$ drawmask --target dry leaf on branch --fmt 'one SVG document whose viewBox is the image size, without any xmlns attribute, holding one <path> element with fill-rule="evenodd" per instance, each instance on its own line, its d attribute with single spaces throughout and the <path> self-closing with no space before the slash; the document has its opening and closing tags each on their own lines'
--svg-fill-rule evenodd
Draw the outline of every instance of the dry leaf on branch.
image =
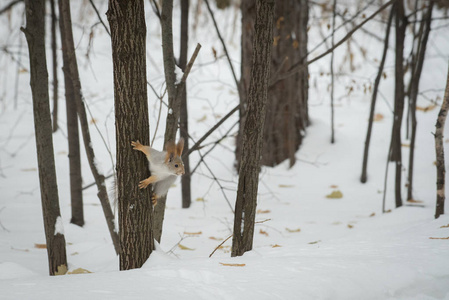
<svg viewBox="0 0 449 300">
<path fill-rule="evenodd" d="M 259 209 L 259 211 L 258 209 L 256 213 L 259 214 L 264 214 L 272 212 L 269 210 L 263 210 Z"/>
<path fill-rule="evenodd" d="M 259 233 L 265 235 L 265 236 L 269 236 L 267 232 L 261 229 L 260 229 Z"/>
<path fill-rule="evenodd" d="M 286 228 L 286 232 L 287 231 L 291 233 L 296 233 L 301 231 L 301 229 L 300 228 L 294 229 Z"/>
<path fill-rule="evenodd" d="M 191 251 L 196 250 L 185 246 L 181 244 L 178 244 L 178 247 L 182 250 L 187 250 Z"/>
<path fill-rule="evenodd" d="M 35 243 L 35 248 L 40 249 L 46 249 L 47 247 L 47 245 L 45 244 L 41 244 Z"/>
<path fill-rule="evenodd" d="M 429 239 L 434 239 L 445 240 L 449 240 L 449 237 L 429 237 Z"/>
</svg>

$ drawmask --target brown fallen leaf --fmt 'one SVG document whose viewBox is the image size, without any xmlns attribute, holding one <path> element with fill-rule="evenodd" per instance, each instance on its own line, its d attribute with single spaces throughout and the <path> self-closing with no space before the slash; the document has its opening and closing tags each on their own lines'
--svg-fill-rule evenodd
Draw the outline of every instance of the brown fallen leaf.
<svg viewBox="0 0 449 300">
<path fill-rule="evenodd" d="M 449 228 L 449 223 L 448 225 L 444 225 L 439 228 Z"/>
<path fill-rule="evenodd" d="M 287 231 L 291 233 L 301 232 L 300 231 L 302 230 L 300 228 L 294 229 L 286 228 Z"/>
<path fill-rule="evenodd" d="M 210 238 L 209 236 L 209 239 L 217 241 L 220 241 L 224 239 L 220 238 L 219 238 L 211 236 Z"/>
<path fill-rule="evenodd" d="M 202 233 L 202 231 L 196 232 L 186 232 L 185 230 L 184 234 L 187 235 L 201 235 Z"/>
<path fill-rule="evenodd" d="M 228 266 L 243 267 L 247 265 L 245 264 L 229 263 L 221 263 L 221 262 L 219 263 L 223 266 Z"/>
<path fill-rule="evenodd" d="M 282 247 L 282 246 L 278 244 L 275 244 L 270 246 L 273 248 Z"/>
<path fill-rule="evenodd" d="M 92 273 L 92 272 L 82 268 L 78 268 L 74 270 L 67 273 L 68 274 L 85 274 Z"/>
<path fill-rule="evenodd" d="M 65 275 L 67 273 L 67 269 L 68 270 L 66 265 L 62 264 L 63 265 L 59 265 L 57 268 L 57 272 L 56 270 L 55 275 Z"/>
<path fill-rule="evenodd" d="M 408 199 L 407 202 L 410 203 L 423 203 L 423 201 L 419 200 L 412 199 Z"/>
<path fill-rule="evenodd" d="M 379 113 L 378 113 L 374 115 L 373 121 L 378 122 L 383 120 L 384 118 L 383 114 Z"/>
<path fill-rule="evenodd" d="M 261 229 L 260 229 L 259 233 L 264 235 L 267 236 L 268 236 L 268 233 L 265 231 Z"/>
<path fill-rule="evenodd" d="M 278 186 L 281 188 L 292 188 L 296 186 L 294 185 L 280 184 Z"/>
<path fill-rule="evenodd" d="M 203 122 L 207 119 L 207 115 L 205 115 L 199 119 L 196 120 L 198 123 Z"/>
<path fill-rule="evenodd" d="M 47 247 L 47 245 L 45 244 L 41 244 L 35 243 L 35 248 L 40 249 L 46 249 Z"/>
<path fill-rule="evenodd" d="M 347 227 L 350 229 L 352 229 L 354 226 L 350 224 L 347 224 Z"/>
<path fill-rule="evenodd" d="M 429 105 L 424 107 L 418 106 L 417 105 L 416 110 L 425 112 L 430 111 L 436 108 L 438 106 L 435 104 L 431 104 Z"/>
<path fill-rule="evenodd" d="M 341 191 L 337 190 L 334 191 L 328 195 L 326 195 L 326 198 L 333 199 L 339 199 L 343 197 L 343 195 Z"/>
<path fill-rule="evenodd" d="M 191 251 L 196 250 L 185 246 L 181 244 L 178 244 L 178 247 L 182 250 L 187 250 Z"/>
<path fill-rule="evenodd" d="M 374 217 L 375 215 L 374 211 L 373 213 L 370 214 L 369 217 Z"/>
<path fill-rule="evenodd" d="M 307 244 L 316 244 L 320 242 L 321 242 L 321 240 L 317 240 L 317 241 L 310 242 Z"/>
<path fill-rule="evenodd" d="M 204 198 L 200 197 L 195 199 L 197 200 L 195 201 L 200 202 L 205 202 Z"/>
<path fill-rule="evenodd" d="M 334 189 L 338 188 L 338 185 L 330 185 L 330 188 Z"/>
<path fill-rule="evenodd" d="M 429 239 L 436 239 L 445 240 L 449 240 L 449 237 L 429 237 Z"/>
<path fill-rule="evenodd" d="M 258 209 L 256 213 L 259 214 L 264 214 L 272 212 L 269 210 L 263 210 L 259 209 L 259 211 Z"/>
</svg>

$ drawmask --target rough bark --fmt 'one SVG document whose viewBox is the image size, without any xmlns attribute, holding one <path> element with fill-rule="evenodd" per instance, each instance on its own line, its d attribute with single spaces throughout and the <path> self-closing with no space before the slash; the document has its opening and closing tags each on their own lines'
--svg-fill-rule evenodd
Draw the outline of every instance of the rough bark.
<svg viewBox="0 0 449 300">
<path fill-rule="evenodd" d="M 188 42 L 188 24 L 189 4 L 189 0 L 181 0 L 181 32 L 180 49 L 179 66 L 184 73 L 187 64 Z M 189 142 L 188 119 L 187 96 L 186 88 L 184 88 L 181 96 L 180 119 L 180 135 L 184 140 L 184 153 L 189 152 Z M 183 157 L 185 173 L 181 178 L 182 196 L 182 208 L 189 208 L 191 204 L 191 184 L 190 161 L 189 156 Z"/>
<path fill-rule="evenodd" d="M 146 64 L 146 29 L 143 0 L 130 1 L 124 0 L 110 0 L 107 15 L 111 31 L 114 77 L 114 93 L 116 132 L 116 147 L 117 156 L 116 163 L 117 177 L 116 181 L 119 216 L 120 238 L 121 251 L 120 256 L 120 270 L 126 270 L 141 267 L 151 253 L 154 247 L 152 228 L 153 217 L 152 204 L 150 199 L 151 187 L 144 189 L 138 189 L 138 183 L 142 178 L 148 177 L 149 173 L 147 162 L 144 157 L 132 149 L 129 142 L 137 140 L 149 146 L 149 125 L 147 95 Z"/>
<path fill-rule="evenodd" d="M 55 0 L 50 0 L 51 12 L 51 37 L 52 59 L 52 63 L 53 85 L 53 110 L 52 114 L 53 118 L 53 132 L 56 132 L 58 128 L 58 73 L 57 54 L 56 29 L 57 25 L 57 21 L 55 5 Z"/>
<path fill-rule="evenodd" d="M 437 179 L 436 184 L 436 193 L 437 191 L 435 218 L 437 218 L 444 213 L 445 195 L 445 176 L 446 172 L 445 168 L 444 149 L 443 137 L 444 131 L 444 127 L 447 115 L 449 108 L 449 69 L 448 72 L 446 86 L 443 102 L 439 112 L 436 124 L 435 138 L 436 160 Z"/>
<path fill-rule="evenodd" d="M 78 121 L 75 96 L 75 92 L 68 65 L 70 60 L 67 49 L 67 43 L 62 42 L 63 67 L 66 104 L 67 126 L 69 157 L 70 190 L 71 194 L 71 206 L 72 214 L 71 223 L 75 224 L 82 227 L 84 224 L 83 199 L 82 194 L 82 177 L 81 168 L 80 147 L 79 138 Z M 66 31 L 72 29 L 64 27 L 64 22 L 60 22 L 61 41 L 66 40 L 62 37 L 69 35 Z M 66 13 L 70 14 L 70 12 L 66 12 L 62 18 L 65 18 Z"/>
<path fill-rule="evenodd" d="M 367 133 L 365 141 L 364 153 L 363 157 L 362 168 L 361 182 L 366 184 L 367 178 L 367 174 L 368 158 L 371 135 L 373 125 L 375 108 L 376 104 L 378 90 L 382 76 L 387 54 L 389 45 L 389 39 L 391 28 L 392 21 L 394 13 L 394 9 L 392 9 L 390 13 L 389 19 L 387 25 L 382 56 L 379 66 L 379 70 L 374 83 L 373 92 L 371 102 Z"/>
<path fill-rule="evenodd" d="M 59 0 L 60 23 L 62 23 L 61 38 L 65 48 L 66 56 L 67 61 L 64 61 L 64 65 L 72 83 L 76 109 L 80 122 L 85 150 L 89 165 L 95 180 L 98 190 L 97 195 L 100 201 L 106 220 L 113 244 L 117 254 L 121 251 L 120 250 L 118 235 L 115 226 L 114 217 L 109 200 L 105 182 L 104 175 L 100 173 L 95 162 L 95 155 L 92 144 L 84 102 L 76 57 L 72 30 L 70 10 L 70 4 L 69 0 Z"/>
<path fill-rule="evenodd" d="M 247 101 L 247 105 L 246 119 L 243 131 L 243 141 L 240 162 L 239 179 L 235 211 L 234 230 L 231 256 L 240 256 L 252 249 L 254 230 L 257 199 L 258 183 L 264 124 L 266 111 L 268 78 L 269 80 L 273 43 L 273 22 L 275 5 L 275 1 L 271 0 L 258 0 L 256 4 L 255 36 L 253 42 L 253 57 Z"/>
<path fill-rule="evenodd" d="M 420 79 L 423 67 L 427 44 L 427 43 L 431 28 L 431 19 L 434 2 L 430 1 L 425 17 L 425 22 L 422 22 L 420 31 L 423 35 L 418 39 L 420 40 L 416 57 L 416 63 L 413 63 L 412 75 L 410 81 L 410 94 L 409 98 L 410 104 L 411 126 L 410 155 L 409 156 L 408 180 L 407 195 L 407 200 L 413 200 L 413 182 L 414 160 L 415 145 L 416 141 L 417 121 L 416 111 L 417 99 L 418 96 Z"/>
<path fill-rule="evenodd" d="M 401 188 L 402 178 L 402 166 L 401 131 L 404 107 L 404 99 L 405 95 L 404 86 L 404 72 L 403 63 L 404 43 L 405 33 L 407 22 L 404 13 L 404 5 L 403 0 L 399 0 L 395 2 L 395 15 L 396 35 L 395 39 L 396 43 L 395 58 L 395 86 L 394 97 L 395 101 L 394 108 L 394 118 L 392 132 L 392 140 L 391 161 L 395 161 L 395 201 L 396 207 L 402 206 Z"/>
<path fill-rule="evenodd" d="M 268 91 L 267 113 L 265 122 L 262 165 L 274 166 L 289 158 L 291 167 L 296 162 L 295 154 L 301 144 L 305 128 L 308 123 L 307 103 L 308 87 L 308 70 L 306 66 L 299 73 L 275 83 Z M 308 2 L 304 0 L 298 1 L 278 1 L 275 12 L 274 37 L 274 44 L 271 62 L 271 68 L 275 75 L 288 70 L 295 61 L 302 61 L 306 65 L 307 45 Z M 252 54 L 252 42 L 254 34 L 254 20 L 255 0 L 242 2 L 242 46 L 241 85 L 242 93 L 240 111 L 240 127 L 237 142 L 236 154 L 238 160 L 242 139 L 242 132 L 245 121 L 245 112 L 247 108 L 246 97 L 250 80 L 250 73 Z"/>
<path fill-rule="evenodd" d="M 63 234 L 56 226 L 56 222 L 61 222 L 59 204 L 53 148 L 51 116 L 49 103 L 48 80 L 48 73 L 46 63 L 45 38 L 45 0 L 28 0 L 25 2 L 26 12 L 26 29 L 22 28 L 27 40 L 30 60 L 30 84 L 32 92 L 36 144 L 42 207 L 49 265 L 49 274 L 52 275 L 64 274 L 67 270 L 67 262 L 66 255 L 65 238 Z"/>
</svg>

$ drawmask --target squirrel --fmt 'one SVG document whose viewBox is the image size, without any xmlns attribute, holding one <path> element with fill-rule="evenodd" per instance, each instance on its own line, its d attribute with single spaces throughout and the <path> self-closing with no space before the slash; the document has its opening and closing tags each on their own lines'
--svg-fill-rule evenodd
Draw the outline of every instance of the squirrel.
<svg viewBox="0 0 449 300">
<path fill-rule="evenodd" d="M 177 144 L 170 140 L 166 145 L 166 151 L 159 151 L 154 149 L 149 146 L 142 145 L 139 140 L 130 142 L 134 150 L 140 151 L 145 154 L 149 164 L 149 169 L 151 173 L 151 176 L 139 182 L 139 188 L 142 189 L 146 188 L 150 184 L 154 184 L 152 200 L 154 206 L 157 205 L 157 200 L 161 197 L 166 195 L 171 185 L 173 184 L 177 177 L 185 173 L 183 162 L 181 158 L 184 146 L 184 139 L 181 137 Z"/>
</svg>

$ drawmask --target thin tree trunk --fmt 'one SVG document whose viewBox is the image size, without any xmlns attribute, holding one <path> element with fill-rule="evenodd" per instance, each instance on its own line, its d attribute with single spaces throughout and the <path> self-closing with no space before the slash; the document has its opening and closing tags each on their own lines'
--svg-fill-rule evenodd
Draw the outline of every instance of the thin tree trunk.
<svg viewBox="0 0 449 300">
<path fill-rule="evenodd" d="M 335 129 L 334 122 L 335 124 L 334 117 L 334 51 L 332 51 L 331 56 L 330 62 L 331 84 L 331 143 L 333 144 L 335 141 Z M 333 5 L 332 26 L 332 30 L 331 45 L 332 49 L 335 45 L 334 42 L 335 30 L 335 26 L 336 10 L 337 0 L 334 0 Z"/>
<path fill-rule="evenodd" d="M 266 107 L 270 70 L 273 35 L 273 22 L 275 5 L 275 1 L 271 0 L 258 0 L 256 4 L 255 37 L 253 43 L 253 59 L 250 82 L 247 100 L 248 105 L 247 109 L 245 125 L 243 132 L 243 140 L 239 174 L 239 179 L 235 211 L 234 231 L 231 256 L 240 256 L 252 249 L 255 220 L 260 162 L 262 151 L 263 128 L 265 121 Z"/>
<path fill-rule="evenodd" d="M 65 238 L 61 227 L 62 223 L 60 213 L 53 147 L 51 116 L 49 103 L 48 80 L 48 73 L 46 63 L 45 38 L 45 0 L 26 0 L 26 28 L 21 28 L 25 34 L 28 45 L 30 60 L 30 83 L 32 91 L 36 143 L 42 206 L 43 215 L 49 265 L 49 275 L 56 275 L 65 274 L 67 270 L 67 264 Z"/>
<path fill-rule="evenodd" d="M 50 0 L 51 12 L 51 40 L 52 56 L 53 90 L 53 113 L 52 111 L 53 119 L 53 132 L 56 132 L 58 128 L 58 77 L 57 72 L 58 74 L 57 53 L 57 43 L 56 32 L 57 22 L 55 4 L 55 0 Z"/>
<path fill-rule="evenodd" d="M 60 23 L 62 23 L 61 37 L 64 45 L 68 61 L 64 62 L 70 77 L 72 83 L 76 106 L 77 113 L 80 121 L 84 144 L 85 149 L 91 171 L 94 177 L 98 190 L 97 195 L 101 203 L 113 244 L 117 254 L 120 254 L 120 248 L 118 236 L 115 226 L 114 217 L 109 200 L 105 182 L 104 175 L 100 173 L 95 163 L 95 156 L 89 130 L 89 125 L 85 109 L 77 63 L 74 45 L 71 20 L 70 8 L 70 4 L 69 0 L 59 0 Z"/>
<path fill-rule="evenodd" d="M 154 247 L 153 234 L 153 212 L 151 198 L 151 187 L 144 189 L 138 189 L 138 182 L 149 175 L 147 161 L 129 145 L 131 141 L 140 140 L 144 145 L 149 145 L 149 124 L 147 94 L 146 65 L 146 27 L 143 0 L 130 1 L 124 0 L 110 0 L 107 15 L 111 31 L 114 77 L 114 91 L 116 124 L 117 178 L 116 182 L 119 211 L 120 241 L 121 248 L 120 259 L 120 270 L 126 270 L 141 267 L 150 255 Z"/>
<path fill-rule="evenodd" d="M 188 29 L 189 0 L 181 0 L 181 29 L 180 52 L 179 65 L 184 73 L 187 64 L 188 42 Z M 183 139 L 184 137 L 184 153 L 189 152 L 189 142 L 188 119 L 187 94 L 187 88 L 184 88 L 181 97 L 180 126 L 180 134 Z M 182 191 L 182 208 L 189 208 L 191 204 L 191 184 L 190 161 L 189 157 L 185 156 L 183 159 L 185 172 L 181 179 Z"/>
<path fill-rule="evenodd" d="M 405 33 L 407 22 L 404 13 L 404 5 L 403 0 L 395 1 L 395 14 L 396 34 L 395 79 L 395 88 L 394 97 L 395 101 L 394 110 L 394 119 L 392 133 L 392 143 L 391 160 L 395 162 L 395 199 L 396 207 L 402 206 L 401 188 L 402 182 L 402 171 L 401 126 L 403 117 L 404 105 L 404 81 L 403 58 Z"/>
<path fill-rule="evenodd" d="M 447 79 L 445 92 L 443 101 L 437 120 L 436 124 L 435 139 L 436 159 L 437 179 L 436 183 L 437 191 L 436 205 L 435 218 L 439 218 L 440 215 L 444 214 L 445 194 L 445 176 L 446 172 L 445 167 L 444 150 L 443 137 L 444 131 L 444 127 L 447 115 L 449 108 L 449 69 Z"/>
<path fill-rule="evenodd" d="M 372 98 L 371 102 L 369 119 L 367 133 L 365 141 L 365 145 L 363 158 L 362 169 L 361 182 L 366 184 L 367 178 L 367 172 L 368 156 L 370 143 L 373 124 L 374 118 L 375 107 L 376 103 L 378 90 L 382 76 L 387 54 L 388 50 L 389 43 L 389 39 L 391 28 L 392 21 L 394 13 L 394 7 L 390 13 L 388 21 L 387 26 L 385 37 L 384 46 L 381 61 L 379 66 L 379 70 L 374 83 Z"/>
<path fill-rule="evenodd" d="M 71 78 L 68 64 L 70 59 L 66 48 L 67 44 L 64 40 L 63 36 L 65 37 L 69 34 L 67 31 L 72 29 L 64 27 L 64 23 L 60 21 L 60 27 L 62 46 L 64 81 L 65 89 L 67 124 L 68 143 L 69 153 L 69 168 L 70 180 L 71 202 L 71 206 L 72 214 L 71 223 L 81 226 L 85 225 L 84 224 L 83 200 L 82 191 L 82 177 L 81 166 L 78 121 L 75 96 L 75 91 L 73 86 L 73 82 Z"/>
<path fill-rule="evenodd" d="M 414 157 L 416 138 L 417 123 L 416 110 L 420 79 L 423 67 L 425 56 L 427 43 L 431 28 L 431 19 L 434 2 L 430 1 L 428 9 L 425 18 L 425 22 L 421 23 L 421 28 L 426 28 L 419 31 L 422 32 L 422 38 L 418 39 L 422 42 L 419 43 L 416 58 L 416 63 L 412 71 L 412 76 L 410 80 L 410 95 L 409 99 L 410 103 L 411 125 L 411 132 L 410 151 L 409 158 L 408 183 L 407 200 L 413 200 L 413 179 L 414 161 Z"/>
<path fill-rule="evenodd" d="M 299 73 L 275 83 L 269 90 L 263 142 L 262 165 L 275 166 L 288 158 L 291 167 L 296 163 L 295 154 L 301 144 L 305 129 L 308 124 L 307 102 L 308 84 L 308 71 L 306 66 Z M 302 60 L 305 64 L 307 53 L 307 31 L 308 9 L 307 1 L 278 1 L 275 12 L 275 22 L 273 32 L 274 44 L 271 62 L 271 68 L 274 72 L 273 76 L 288 69 L 295 61 Z M 240 83 L 242 91 L 240 110 L 240 120 L 239 133 L 237 137 L 236 154 L 238 168 L 247 103 L 245 94 L 248 90 L 252 57 L 252 42 L 254 34 L 255 1 L 248 1 L 242 2 L 242 58 Z"/>
</svg>

